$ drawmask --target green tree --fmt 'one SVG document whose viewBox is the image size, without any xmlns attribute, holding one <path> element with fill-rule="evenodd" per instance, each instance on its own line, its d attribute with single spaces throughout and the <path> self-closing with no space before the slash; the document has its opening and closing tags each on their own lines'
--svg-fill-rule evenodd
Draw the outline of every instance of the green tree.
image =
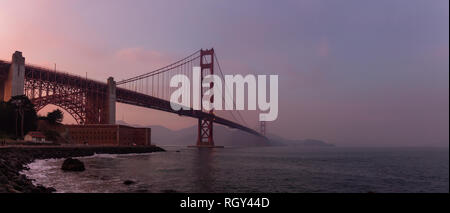
<svg viewBox="0 0 450 213">
<path fill-rule="evenodd" d="M 7 125 L 11 125 L 7 132 L 15 135 L 19 135 L 26 134 L 27 132 L 36 130 L 38 117 L 33 105 L 26 95 L 22 95 L 20 96 L 15 96 L 10 99 L 6 104 L 6 111 L 10 114 L 6 115 L 8 121 Z"/>
<path fill-rule="evenodd" d="M 48 113 L 47 116 L 47 120 L 50 121 L 48 122 L 53 124 L 60 123 L 61 123 L 63 119 L 63 112 L 61 110 L 57 109 L 53 111 Z"/>
<path fill-rule="evenodd" d="M 15 135 L 15 128 L 14 123 L 15 125 L 14 114 L 15 116 L 14 108 L 11 103 L 5 102 L 0 102 L 0 130 L 4 136 L 11 136 Z"/>
</svg>

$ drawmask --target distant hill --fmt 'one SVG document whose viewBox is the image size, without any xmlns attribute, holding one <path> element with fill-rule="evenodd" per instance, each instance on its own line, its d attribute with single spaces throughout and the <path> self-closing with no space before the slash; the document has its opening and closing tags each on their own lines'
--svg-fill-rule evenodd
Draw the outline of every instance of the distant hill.
<svg viewBox="0 0 450 213">
<path fill-rule="evenodd" d="M 229 146 L 268 146 L 272 144 L 269 141 L 263 138 L 256 136 L 250 134 L 239 130 L 233 129 L 219 125 L 214 125 L 214 139 L 216 145 Z M 191 145 L 195 145 L 197 138 L 197 126 L 194 126 L 178 130 L 171 130 L 167 128 L 160 126 L 145 126 L 152 129 L 152 143 L 159 145 L 181 145 L 186 146 Z M 119 124 L 140 127 L 145 127 L 140 125 L 131 125 L 123 121 L 118 121 L 115 123 Z"/>
<path fill-rule="evenodd" d="M 216 145 L 229 146 L 237 146 L 235 147 L 244 146 L 289 146 L 293 145 L 300 146 L 317 146 L 322 147 L 335 146 L 319 140 L 310 139 L 302 140 L 288 140 L 276 135 L 268 135 L 269 140 L 264 139 L 236 129 L 232 129 L 221 125 L 214 125 L 214 139 Z M 178 130 L 173 130 L 160 126 L 146 126 L 129 124 L 123 121 L 119 120 L 117 124 L 139 127 L 147 127 L 152 129 L 152 143 L 158 145 L 179 145 L 186 146 L 195 144 L 197 137 L 197 126 L 193 126 Z"/>
<path fill-rule="evenodd" d="M 283 138 L 277 135 L 273 135 L 273 134 L 268 136 L 269 140 L 271 141 L 272 145 L 278 145 L 297 146 L 301 146 L 328 147 L 334 147 L 335 145 L 320 140 L 314 139 L 295 140 L 291 140 Z"/>
</svg>

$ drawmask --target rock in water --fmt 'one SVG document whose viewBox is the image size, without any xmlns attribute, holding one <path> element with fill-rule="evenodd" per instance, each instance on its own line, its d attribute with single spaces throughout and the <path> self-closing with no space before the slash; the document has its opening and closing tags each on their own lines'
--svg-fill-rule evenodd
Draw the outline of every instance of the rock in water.
<svg viewBox="0 0 450 213">
<path fill-rule="evenodd" d="M 85 170 L 84 163 L 77 159 L 69 158 L 67 158 L 63 163 L 61 169 L 64 171 L 83 171 Z"/>
<path fill-rule="evenodd" d="M 128 185 L 134 184 L 135 182 L 136 181 L 129 180 L 125 180 L 123 183 L 123 184 Z"/>
</svg>

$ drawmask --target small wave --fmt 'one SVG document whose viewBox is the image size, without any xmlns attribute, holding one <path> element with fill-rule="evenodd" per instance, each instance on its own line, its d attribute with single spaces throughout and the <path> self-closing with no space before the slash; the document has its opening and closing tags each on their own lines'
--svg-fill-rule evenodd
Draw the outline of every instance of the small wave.
<svg viewBox="0 0 450 213">
<path fill-rule="evenodd" d="M 51 164 L 59 161 L 61 159 L 38 159 L 26 165 L 26 167 L 30 169 L 30 170 L 37 171 L 42 171 L 49 170 L 55 168 L 55 166 Z"/>
<path fill-rule="evenodd" d="M 29 170 L 23 170 L 19 172 L 21 174 L 26 176 L 33 181 L 38 179 L 47 178 L 47 174 L 49 173 L 56 168 L 58 168 L 58 164 L 54 164 L 60 160 L 61 159 L 38 159 L 40 160 L 36 160 L 31 163 L 30 163 L 25 166 Z"/>
</svg>

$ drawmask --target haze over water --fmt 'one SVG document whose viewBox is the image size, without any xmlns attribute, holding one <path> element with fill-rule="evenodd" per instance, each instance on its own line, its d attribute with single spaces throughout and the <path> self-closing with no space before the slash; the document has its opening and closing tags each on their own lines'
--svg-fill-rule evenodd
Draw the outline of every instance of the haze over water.
<svg viewBox="0 0 450 213">
<path fill-rule="evenodd" d="M 98 155 L 80 158 L 86 165 L 86 171 L 81 173 L 67 173 L 60 170 L 63 159 L 38 160 L 29 165 L 30 170 L 22 172 L 34 179 L 34 183 L 56 188 L 57 192 L 246 192 L 403 192 L 449 192 L 449 148 L 378 148 L 318 147 L 284 146 L 282 147 L 265 147 L 208 149 L 202 150 L 179 147 L 165 147 L 168 152 L 146 154 L 116 155 Z M 123 184 L 123 180 L 134 180 L 135 184 L 128 186 Z"/>
</svg>

